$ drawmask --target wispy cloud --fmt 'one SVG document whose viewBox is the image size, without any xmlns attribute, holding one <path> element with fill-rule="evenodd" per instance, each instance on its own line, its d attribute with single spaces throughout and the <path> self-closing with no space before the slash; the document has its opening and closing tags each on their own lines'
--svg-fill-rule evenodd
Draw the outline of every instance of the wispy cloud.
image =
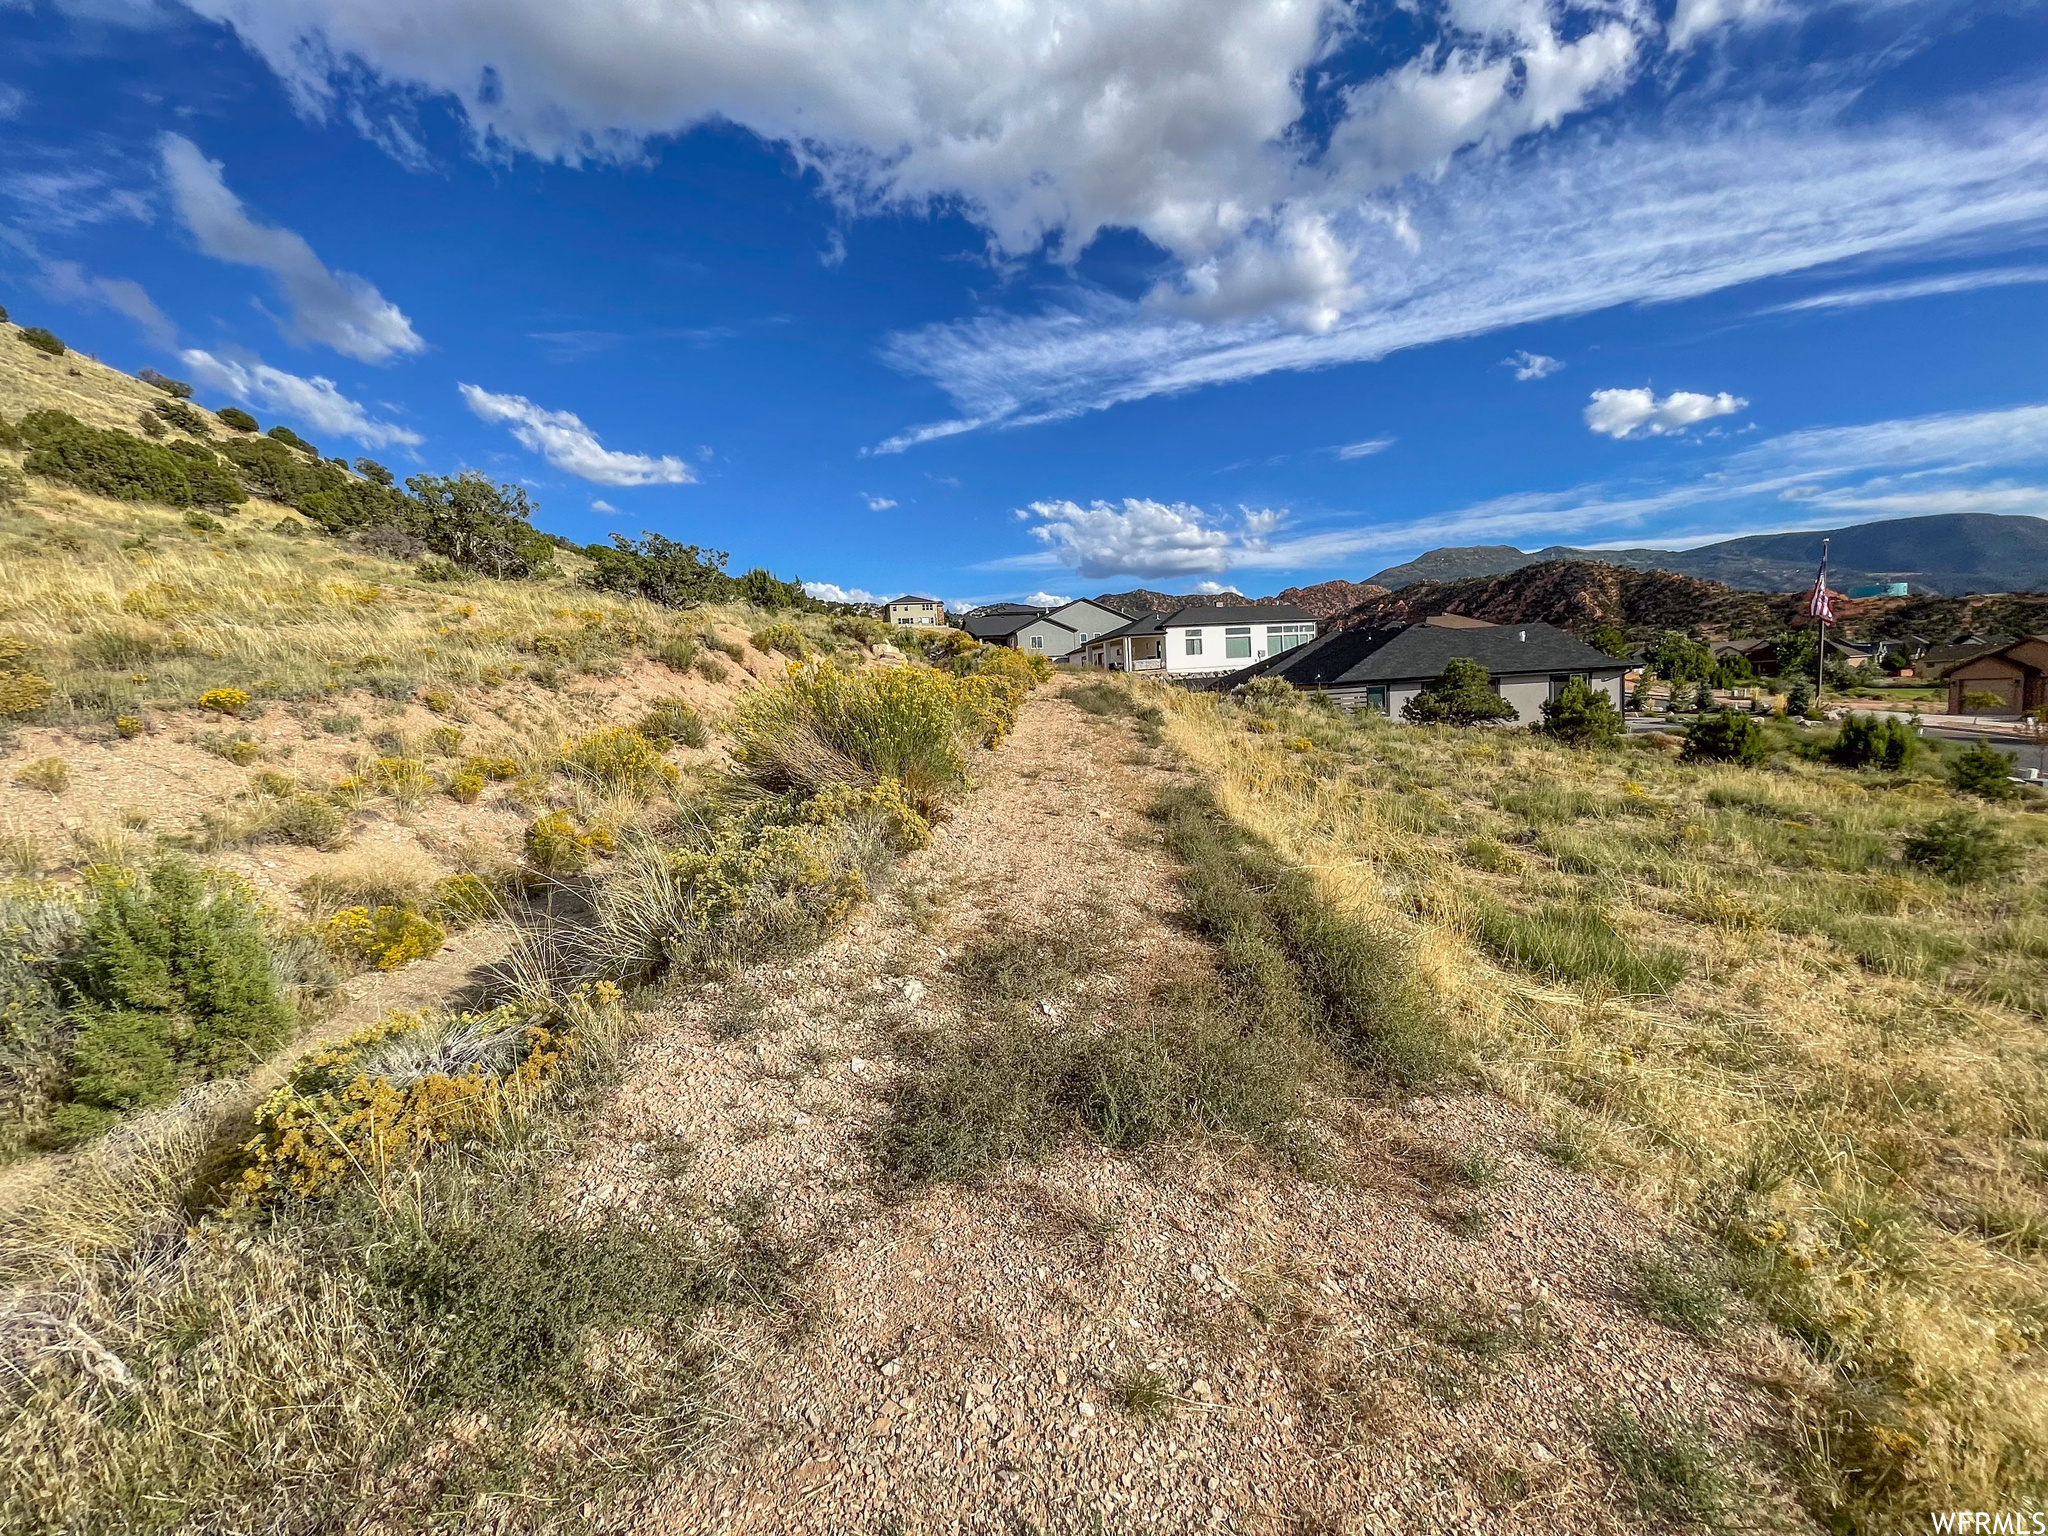
<svg viewBox="0 0 2048 1536">
<path fill-rule="evenodd" d="M 1376 455 L 1391 447 L 1398 440 L 1391 435 L 1339 446 L 1333 449 L 1335 457 L 1341 461 L 1350 461 Z"/>
<path fill-rule="evenodd" d="M 180 217 L 203 252 L 217 259 L 266 271 L 275 280 L 291 311 L 287 334 L 364 362 L 379 363 L 424 350 L 425 345 L 405 315 L 366 280 L 352 273 L 330 271 L 303 238 L 291 230 L 261 225 L 251 219 L 238 198 L 225 184 L 222 164 L 208 159 L 189 139 L 167 132 L 159 142 L 164 175 Z"/>
<path fill-rule="evenodd" d="M 1246 570 L 1319 571 L 1365 557 L 1403 554 L 1434 545 L 1508 541 L 1533 546 L 1566 541 L 1680 547 L 1755 532 L 1818 527 L 1956 511 L 2048 514 L 2048 472 L 2028 477 L 2024 470 L 2048 468 L 2048 403 L 1984 412 L 1943 414 L 1782 434 L 1724 454 L 1687 478 L 1579 485 L 1560 490 L 1519 492 L 1420 517 L 1290 530 L 1288 515 L 1132 499 L 1119 503 L 1040 502 L 1019 510 L 1039 548 L 990 563 L 990 569 L 1071 569 L 1083 576 L 1156 576 Z M 1713 509 L 1710 529 L 1686 527 L 1683 520 L 1704 518 Z"/>
<path fill-rule="evenodd" d="M 1020 425 L 1291 369 L 1373 360 L 1402 349 L 1625 304 L 1670 302 L 1842 260 L 1904 254 L 1933 244 L 1994 249 L 2048 223 L 2048 93 L 2033 87 L 1984 102 L 1981 111 L 1868 124 L 1832 120 L 1809 105 L 1565 134 L 1518 156 L 1459 160 L 1438 180 L 1405 185 L 1397 210 L 1363 203 L 1349 231 L 1356 267 L 1374 278 L 1360 302 L 1329 330 L 1313 334 L 1261 318 L 1206 325 L 1077 288 L 1062 306 L 1025 318 L 989 315 L 894 336 L 884 347 L 888 361 L 940 384 L 958 409 L 952 421 L 895 435 L 892 448 L 990 425 Z"/>
<path fill-rule="evenodd" d="M 546 410 L 523 396 L 492 393 L 466 382 L 457 386 L 465 403 L 480 420 L 507 427 L 523 446 L 543 456 L 551 466 L 593 483 L 614 486 L 675 485 L 695 483 L 696 476 L 685 462 L 671 454 L 658 457 L 605 450 L 596 434 L 571 412 Z"/>
<path fill-rule="evenodd" d="M 1993 287 L 2048 283 L 2048 265 L 1996 268 L 1900 281 L 1892 283 L 1837 290 L 1761 309 L 1760 315 L 1820 310 L 1850 309 L 1917 298 L 1976 291 Z"/>
<path fill-rule="evenodd" d="M 316 433 L 345 435 L 368 447 L 415 446 L 424 441 L 418 433 L 370 416 L 362 405 L 344 396 L 332 381 L 322 377 L 304 378 L 263 364 L 259 359 L 220 357 L 204 350 L 188 349 L 179 354 L 181 363 L 197 385 L 227 395 L 246 406 L 289 417 Z"/>
<path fill-rule="evenodd" d="M 870 511 L 879 512 L 895 508 L 898 504 L 894 499 L 882 496 L 857 493 Z"/>
</svg>

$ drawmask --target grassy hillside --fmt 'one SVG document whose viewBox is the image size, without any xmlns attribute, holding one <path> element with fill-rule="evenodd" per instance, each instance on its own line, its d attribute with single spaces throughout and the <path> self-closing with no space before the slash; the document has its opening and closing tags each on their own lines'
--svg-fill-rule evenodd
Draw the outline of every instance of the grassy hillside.
<svg viewBox="0 0 2048 1536">
<path fill-rule="evenodd" d="M 1657 739 L 1580 752 L 1529 734 L 1408 727 L 1280 697 L 1243 701 L 1161 692 L 1170 739 L 1200 768 L 1229 818 L 1312 878 L 1328 908 L 1404 934 L 1489 1080 L 1548 1119 L 1558 1160 L 1609 1170 L 1652 1209 L 1713 1241 L 1715 1262 L 1662 1280 L 1675 1316 L 1711 1331 L 1730 1291 L 1744 1296 L 1782 1331 L 1776 1384 L 1801 1417 L 1801 1476 L 1814 1514 L 1839 1530 L 1920 1530 L 1933 1509 L 2032 1507 L 2048 1488 L 2048 1402 L 2037 1388 L 2048 1337 L 2048 1121 L 2047 822 L 2041 804 L 1960 798 L 1926 769 L 1889 774 L 1831 769 L 1781 748 L 1760 768 L 1683 763 Z M 1978 859 L 1943 865 L 1940 850 L 1966 846 Z"/>
</svg>

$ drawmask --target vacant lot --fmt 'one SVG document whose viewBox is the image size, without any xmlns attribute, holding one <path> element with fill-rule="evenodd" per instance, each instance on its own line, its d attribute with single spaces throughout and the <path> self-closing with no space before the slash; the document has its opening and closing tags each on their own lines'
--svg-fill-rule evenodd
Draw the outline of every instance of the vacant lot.
<svg viewBox="0 0 2048 1536">
<path fill-rule="evenodd" d="M 1418 729 L 1281 699 L 1248 703 L 1163 693 L 1168 739 L 1199 767 L 1228 814 L 1314 878 L 1331 907 L 1408 933 L 1431 985 L 1454 1004 L 1465 1047 L 1490 1081 L 1543 1116 L 1558 1161 L 1610 1171 L 1650 1209 L 1714 1240 L 1715 1261 L 1658 1283 L 1697 1297 L 1724 1283 L 1746 1294 L 1787 1340 L 1777 1382 L 1800 1419 L 1804 1495 L 1817 1514 L 1851 1529 L 1913 1529 L 1930 1508 L 2012 1508 L 2040 1500 L 2048 1467 L 2048 1402 L 2038 1375 L 2048 1315 L 2048 1036 L 2047 818 L 2015 803 L 1965 805 L 1930 776 L 1860 774 L 1784 757 L 1758 770 L 1683 764 L 1659 742 L 1581 753 L 1523 733 Z M 1945 861 L 1925 843 L 1931 823 L 1956 814 L 1986 863 Z"/>
</svg>

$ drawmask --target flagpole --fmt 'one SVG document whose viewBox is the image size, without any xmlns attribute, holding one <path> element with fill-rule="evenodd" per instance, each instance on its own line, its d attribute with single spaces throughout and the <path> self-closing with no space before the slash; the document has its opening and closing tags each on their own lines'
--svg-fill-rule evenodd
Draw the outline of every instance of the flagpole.
<svg viewBox="0 0 2048 1536">
<path fill-rule="evenodd" d="M 1825 676 L 1825 649 L 1827 637 L 1828 605 L 1823 598 L 1820 602 L 1819 623 L 1819 645 L 1817 651 L 1815 704 L 1816 712 L 1821 709 L 1824 696 Z M 1820 591 L 1825 592 L 1825 578 L 1830 540 L 1824 537 L 1820 576 Z"/>
</svg>

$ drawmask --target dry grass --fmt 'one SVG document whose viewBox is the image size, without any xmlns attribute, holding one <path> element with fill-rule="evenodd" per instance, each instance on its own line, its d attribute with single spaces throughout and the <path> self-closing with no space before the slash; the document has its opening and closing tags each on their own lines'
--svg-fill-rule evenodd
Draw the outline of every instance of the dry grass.
<svg viewBox="0 0 2048 1536">
<path fill-rule="evenodd" d="M 1212 697 L 1160 692 L 1169 738 L 1207 777 L 1223 810 L 1310 875 L 1332 908 L 1415 936 L 1417 962 L 1497 1087 L 1531 1106 L 1556 1128 L 1555 1145 L 1615 1176 L 1647 1204 L 1690 1221 L 1724 1247 L 1733 1279 L 1787 1335 L 1786 1384 L 1806 1439 L 1806 1494 L 1815 1511 L 1845 1530 L 1911 1529 L 1929 1509 L 2019 1507 L 2048 1483 L 2048 1397 L 2038 1387 L 2047 1319 L 2048 1044 L 2043 1029 L 2048 819 L 2007 807 L 1989 813 L 2025 862 L 2018 879 L 1970 888 L 1945 885 L 1901 861 L 1903 838 L 1954 803 L 1939 785 L 1787 762 L 1759 771 L 1685 767 L 1648 742 L 1586 755 L 1521 734 L 1421 730 L 1283 703 L 1278 736 L 1247 731 L 1245 710 Z M 1598 917 L 1588 963 L 1521 939 L 1571 912 Z M 1284 750 L 1278 739 L 1297 732 L 1315 743 L 1307 753 Z"/>
</svg>

